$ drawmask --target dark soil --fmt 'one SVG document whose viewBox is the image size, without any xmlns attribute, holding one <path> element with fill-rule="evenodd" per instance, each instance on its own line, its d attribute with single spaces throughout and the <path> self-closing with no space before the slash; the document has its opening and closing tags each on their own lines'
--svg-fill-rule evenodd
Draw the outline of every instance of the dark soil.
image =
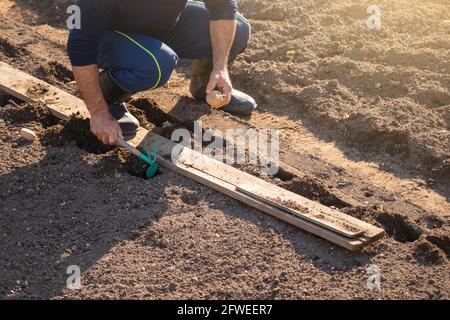
<svg viewBox="0 0 450 320">
<path fill-rule="evenodd" d="M 115 148 L 112 146 L 105 145 L 94 136 L 90 130 L 90 126 L 89 121 L 76 116 L 75 116 L 61 125 L 48 128 L 42 135 L 41 141 L 46 145 L 61 146 L 67 145 L 73 142 L 80 148 L 85 150 L 90 153 L 99 154 L 107 153 Z"/>
<path fill-rule="evenodd" d="M 345 213 L 368 222 L 376 224 L 385 229 L 388 235 L 392 237 L 395 240 L 402 243 L 413 242 L 419 239 L 423 232 L 417 223 L 413 222 L 407 217 L 397 213 L 393 213 L 380 208 L 374 208 L 358 207 L 356 208 L 348 208 L 341 210 Z"/>
<path fill-rule="evenodd" d="M 436 265 L 441 264 L 446 262 L 446 258 L 442 251 L 438 248 L 427 241 L 419 241 L 416 245 L 414 252 L 414 256 L 418 262 L 424 265 Z"/>
<path fill-rule="evenodd" d="M 448 234 L 444 234 L 440 233 L 442 234 L 434 234 L 428 235 L 426 239 L 430 242 L 434 244 L 442 250 L 450 260 L 450 238 Z"/>
<path fill-rule="evenodd" d="M 18 125 L 26 124 L 32 122 L 40 123 L 46 128 L 50 127 L 59 123 L 59 120 L 53 116 L 52 116 L 47 107 L 38 103 L 33 104 L 10 105 L 10 107 L 2 111 L 2 119 Z"/>
</svg>

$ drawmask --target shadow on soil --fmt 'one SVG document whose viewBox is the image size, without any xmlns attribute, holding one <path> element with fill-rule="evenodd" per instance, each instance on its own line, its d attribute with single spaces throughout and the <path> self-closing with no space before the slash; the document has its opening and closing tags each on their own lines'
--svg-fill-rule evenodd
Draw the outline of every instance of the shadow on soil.
<svg viewBox="0 0 450 320">
<path fill-rule="evenodd" d="M 138 178 L 123 175 L 117 178 L 114 174 L 117 160 L 113 157 L 104 159 L 94 165 L 80 160 L 78 152 L 60 148 L 51 148 L 43 159 L 35 164 L 21 168 L 0 177 L 0 231 L 0 299 L 22 298 L 43 299 L 60 296 L 67 287 L 67 267 L 74 265 L 79 266 L 82 272 L 86 271 L 114 247 L 120 245 L 122 241 L 135 239 L 151 225 L 167 213 L 169 205 L 164 198 L 164 189 L 174 183 L 163 178 L 164 174 L 158 178 L 159 182 L 152 186 L 152 182 L 143 181 L 147 190 L 130 190 L 125 185 Z M 223 201 L 218 204 L 211 202 L 210 206 L 238 219 L 244 220 L 259 226 L 269 235 L 275 231 L 291 242 L 298 255 L 311 262 L 318 268 L 330 274 L 332 269 L 345 271 L 367 264 L 375 253 L 351 253 L 256 211 L 237 202 L 230 206 Z M 184 201 L 189 203 L 193 197 L 191 193 Z M 133 194 L 140 193 L 139 202 Z M 204 197 L 198 191 L 195 197 Z"/>
<path fill-rule="evenodd" d="M 17 298 L 50 298 L 60 295 L 66 287 L 67 275 L 67 268 L 72 265 L 78 265 L 83 272 L 93 265 L 113 247 L 120 244 L 124 240 L 133 239 L 134 235 L 165 214 L 168 206 L 162 195 L 168 182 L 163 182 L 156 188 L 141 190 L 143 200 L 139 201 L 133 194 L 140 191 L 130 190 L 125 185 L 136 178 L 123 174 L 119 177 L 115 176 L 117 167 L 116 158 L 106 158 L 95 164 L 89 164 L 81 160 L 78 152 L 74 152 L 69 149 L 51 148 L 42 160 L 35 164 L 21 168 L 0 177 L 0 240 L 0 299 Z"/>
</svg>

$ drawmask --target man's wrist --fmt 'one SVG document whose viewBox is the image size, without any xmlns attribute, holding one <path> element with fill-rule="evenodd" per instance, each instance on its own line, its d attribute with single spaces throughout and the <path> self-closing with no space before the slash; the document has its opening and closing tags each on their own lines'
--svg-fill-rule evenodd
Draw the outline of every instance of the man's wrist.
<svg viewBox="0 0 450 320">
<path fill-rule="evenodd" d="M 227 60 L 217 60 L 219 61 L 214 61 L 213 66 L 213 70 L 216 71 L 228 71 L 228 67 Z"/>
<path fill-rule="evenodd" d="M 102 113 L 109 112 L 109 109 L 107 104 L 105 100 L 103 99 L 97 103 L 91 104 L 88 107 L 89 113 L 90 111 L 91 116 L 94 116 Z"/>
</svg>

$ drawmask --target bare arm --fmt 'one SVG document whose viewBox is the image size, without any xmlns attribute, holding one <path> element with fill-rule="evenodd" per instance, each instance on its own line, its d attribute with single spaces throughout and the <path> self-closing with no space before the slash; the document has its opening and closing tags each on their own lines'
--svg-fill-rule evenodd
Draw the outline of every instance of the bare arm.
<svg viewBox="0 0 450 320">
<path fill-rule="evenodd" d="M 97 65 L 89 65 L 87 66 L 77 67 L 73 67 L 73 73 L 79 89 L 81 93 L 83 99 L 91 115 L 92 116 L 100 112 L 109 110 L 106 102 L 101 91 L 98 74 L 99 72 Z"/>
<path fill-rule="evenodd" d="M 214 66 L 207 89 L 208 94 L 216 88 L 220 89 L 226 98 L 226 100 L 223 105 L 225 105 L 229 103 L 231 99 L 232 86 L 227 67 L 230 51 L 234 40 L 236 29 L 236 20 L 218 20 L 216 21 L 211 21 L 210 26 L 211 40 L 213 52 L 213 62 Z"/>
<path fill-rule="evenodd" d="M 107 103 L 101 91 L 98 73 L 98 69 L 97 65 L 87 65 L 89 66 L 77 67 L 73 67 L 74 76 L 83 99 L 91 115 L 90 126 L 91 124 L 91 130 L 104 144 L 115 144 L 122 133 L 119 125 L 117 121 L 109 112 Z"/>
</svg>

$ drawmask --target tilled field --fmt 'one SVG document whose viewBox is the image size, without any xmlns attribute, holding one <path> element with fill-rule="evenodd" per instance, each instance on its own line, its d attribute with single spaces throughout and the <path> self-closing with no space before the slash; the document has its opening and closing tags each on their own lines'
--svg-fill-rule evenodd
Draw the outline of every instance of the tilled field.
<svg viewBox="0 0 450 320">
<path fill-rule="evenodd" d="M 445 2 L 441 1 L 417 2 L 416 6 L 379 2 L 385 9 L 384 29 L 378 33 L 365 30 L 366 5 L 364 1 L 346 1 L 333 4 L 329 1 L 269 1 L 247 0 L 241 7 L 253 25 L 254 35 L 250 46 L 233 71 L 235 82 L 259 98 L 260 110 L 248 120 L 231 117 L 191 100 L 187 94 L 188 72 L 185 63 L 166 87 L 150 94 L 140 95 L 132 101 L 132 110 L 147 128 L 167 135 L 173 127 L 190 126 L 195 118 L 214 128 L 275 126 L 282 130 L 283 170 L 271 181 L 290 190 L 385 228 L 389 236 L 361 253 L 350 253 L 168 171 L 164 171 L 152 181 L 142 180 L 143 167 L 125 152 L 98 144 L 89 134 L 87 123 L 75 119 L 66 124 L 55 121 L 41 105 L 24 104 L 0 93 L 0 247 L 0 297 L 5 298 L 373 298 L 449 299 L 450 230 L 447 180 L 448 138 L 446 108 L 450 104 L 448 55 L 450 40 L 445 34 Z M 11 1 L 1 0 L 0 59 L 72 93 L 77 94 L 64 50 L 64 13 L 67 1 Z M 79 265 L 82 270 L 82 290 L 74 291 L 65 289 L 68 265 Z M 367 268 L 375 264 L 382 270 L 382 291 L 376 292 L 367 289 Z M 18 131 L 22 127 L 32 128 L 39 134 L 39 141 L 29 145 L 19 137 Z M 257 174 L 251 167 L 243 167 L 246 171 Z"/>
<path fill-rule="evenodd" d="M 450 22 L 448 15 L 450 3 L 438 0 L 416 1 L 377 1 L 381 11 L 382 30 L 373 32 L 367 28 L 366 21 L 370 16 L 366 11 L 370 2 L 362 0 L 332 2 L 328 1 L 301 1 L 283 0 L 268 4 L 263 0 L 250 0 L 244 2 L 244 8 L 252 22 L 255 36 L 249 49 L 236 69 L 235 78 L 262 101 L 262 110 L 279 117 L 286 117 L 293 120 L 304 120 L 309 129 L 340 141 L 355 148 L 380 154 L 386 153 L 399 159 L 405 165 L 450 181 L 450 90 L 450 38 L 448 33 Z"/>
</svg>

